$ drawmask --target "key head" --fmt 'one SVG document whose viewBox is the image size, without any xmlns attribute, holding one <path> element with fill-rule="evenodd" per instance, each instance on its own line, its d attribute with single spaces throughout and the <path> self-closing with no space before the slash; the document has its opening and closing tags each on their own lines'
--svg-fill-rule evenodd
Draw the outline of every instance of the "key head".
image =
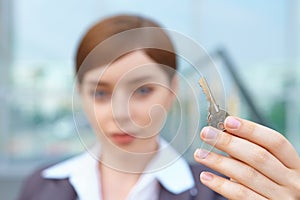
<svg viewBox="0 0 300 200">
<path fill-rule="evenodd" d="M 225 111 L 221 109 L 218 110 L 220 111 L 212 114 L 209 114 L 208 119 L 208 125 L 216 128 L 223 131 L 225 130 L 224 123 L 225 120 L 228 115 L 229 117 L 229 114 Z"/>
</svg>

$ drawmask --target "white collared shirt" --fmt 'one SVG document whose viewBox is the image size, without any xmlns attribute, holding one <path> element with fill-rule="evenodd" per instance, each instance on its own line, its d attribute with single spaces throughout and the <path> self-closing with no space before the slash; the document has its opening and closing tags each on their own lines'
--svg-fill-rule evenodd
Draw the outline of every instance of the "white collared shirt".
<svg viewBox="0 0 300 200">
<path fill-rule="evenodd" d="M 166 142 L 160 138 L 159 145 L 159 149 L 157 155 L 152 159 L 134 187 L 131 190 L 126 199 L 127 200 L 141 199 L 146 200 L 158 200 L 159 190 L 159 183 L 162 184 L 170 193 L 178 194 L 194 187 L 195 183 L 190 168 L 185 160 L 181 158 L 179 154 Z M 62 179 L 69 178 L 69 180 L 78 195 L 78 199 L 83 200 L 102 200 L 101 193 L 101 185 L 98 164 L 98 160 L 89 153 L 87 152 L 67 160 L 44 170 L 42 173 L 43 178 L 48 179 Z"/>
</svg>

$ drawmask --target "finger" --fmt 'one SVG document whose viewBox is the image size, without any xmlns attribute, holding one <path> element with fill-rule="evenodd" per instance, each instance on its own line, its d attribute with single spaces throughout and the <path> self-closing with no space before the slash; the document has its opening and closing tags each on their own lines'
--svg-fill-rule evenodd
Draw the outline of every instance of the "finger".
<svg viewBox="0 0 300 200">
<path fill-rule="evenodd" d="M 225 121 L 225 128 L 228 132 L 238 136 L 239 137 L 246 139 L 259 145 L 266 149 L 270 152 L 277 158 L 286 166 L 293 169 L 295 168 L 299 168 L 300 162 L 299 156 L 295 149 L 287 139 L 282 135 L 276 131 L 266 127 L 247 120 L 231 116 L 228 116 Z"/>
<path fill-rule="evenodd" d="M 226 198 L 236 200 L 241 200 L 239 199 L 248 200 L 266 200 L 266 198 L 252 191 L 246 187 L 237 183 L 236 183 L 224 178 L 208 172 L 202 172 L 200 175 L 200 179 L 202 183 L 211 189 L 220 194 Z"/>
<path fill-rule="evenodd" d="M 231 182 L 239 183 L 261 195 L 269 199 L 273 199 L 276 197 L 280 196 L 280 189 L 279 185 L 275 183 L 263 175 L 253 168 L 238 160 L 207 151 L 202 149 L 198 149 L 195 153 L 195 160 L 200 163 L 233 179 Z"/>
<path fill-rule="evenodd" d="M 240 160 L 263 174 L 278 183 L 283 184 L 288 184 L 289 180 L 285 177 L 288 177 L 291 170 L 287 168 L 276 158 L 269 152 L 256 144 L 250 142 L 242 138 L 237 137 L 222 131 L 220 131 L 212 127 L 204 127 L 201 132 L 201 138 L 206 142 L 211 145 L 213 145 L 217 148 L 225 152 L 234 158 Z"/>
</svg>

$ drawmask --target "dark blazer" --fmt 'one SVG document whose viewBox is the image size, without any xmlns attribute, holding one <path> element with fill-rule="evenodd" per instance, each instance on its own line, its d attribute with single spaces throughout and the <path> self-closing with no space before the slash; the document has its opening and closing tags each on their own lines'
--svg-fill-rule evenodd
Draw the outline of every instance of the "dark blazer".
<svg viewBox="0 0 300 200">
<path fill-rule="evenodd" d="M 41 172 L 45 169 L 42 169 L 35 172 L 29 177 L 25 181 L 21 192 L 18 200 L 76 200 L 77 196 L 76 192 L 68 180 L 68 179 L 57 180 L 55 179 L 45 179 L 41 176 Z M 167 190 L 161 185 L 160 189 L 159 200 L 224 200 L 225 198 L 219 195 L 202 184 L 201 184 L 199 180 L 199 175 L 202 170 L 211 171 L 202 165 L 191 165 L 192 172 L 195 180 L 196 186 L 191 189 L 176 195 L 171 193 Z"/>
</svg>

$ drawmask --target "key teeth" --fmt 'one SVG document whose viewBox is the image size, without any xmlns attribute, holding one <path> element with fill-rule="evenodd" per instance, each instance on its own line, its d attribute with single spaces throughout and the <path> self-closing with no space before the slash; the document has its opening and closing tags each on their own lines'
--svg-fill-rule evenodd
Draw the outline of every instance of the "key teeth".
<svg viewBox="0 0 300 200">
<path fill-rule="evenodd" d="M 203 91 L 206 96 L 206 98 L 209 102 L 210 101 L 209 94 L 209 90 L 208 92 L 206 88 L 208 88 L 208 87 L 204 78 L 202 76 L 199 80 L 200 87 L 201 87 Z"/>
</svg>

